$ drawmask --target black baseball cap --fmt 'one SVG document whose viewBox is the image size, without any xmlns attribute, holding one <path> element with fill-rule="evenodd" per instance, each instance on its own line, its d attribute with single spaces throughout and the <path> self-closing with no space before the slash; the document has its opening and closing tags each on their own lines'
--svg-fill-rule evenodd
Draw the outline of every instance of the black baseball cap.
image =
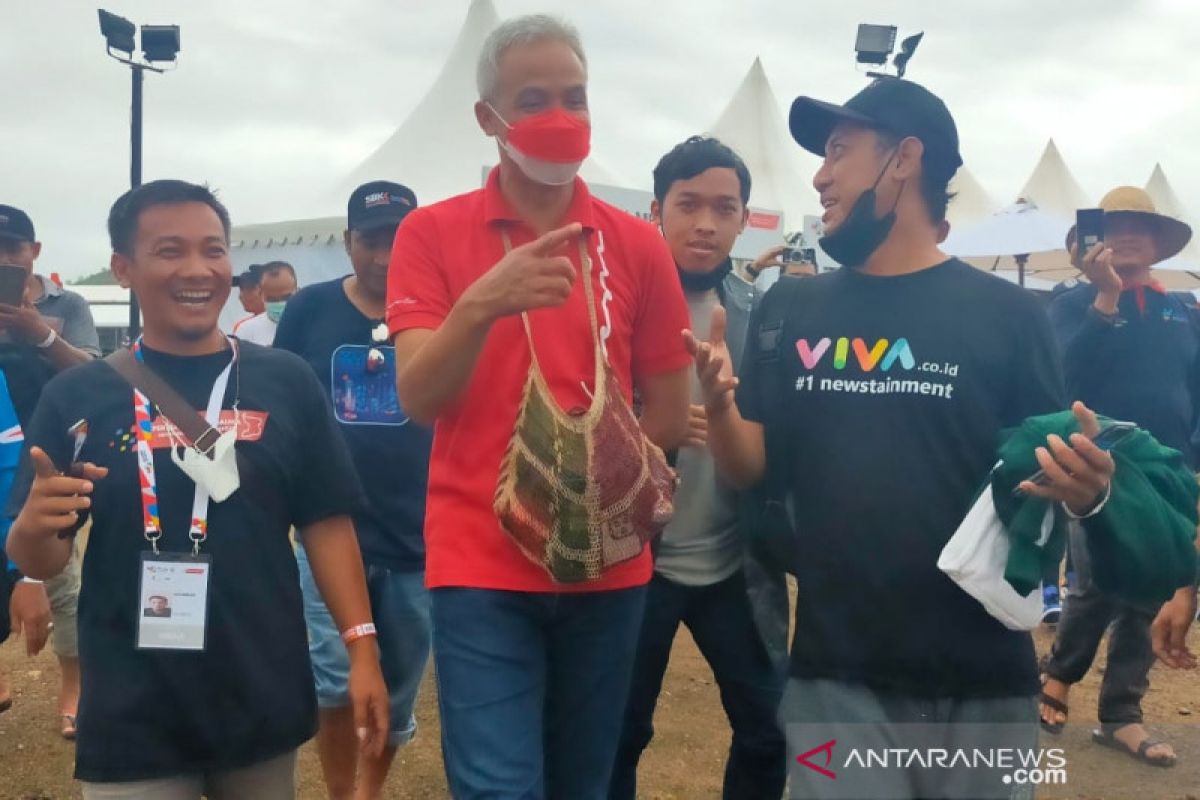
<svg viewBox="0 0 1200 800">
<path fill-rule="evenodd" d="M 957 128 L 952 116 L 942 100 L 919 84 L 893 77 L 883 77 L 876 80 L 841 106 L 803 96 L 796 99 L 791 106 L 789 124 L 793 138 L 806 150 L 824 158 L 828 137 L 839 123 L 847 122 L 889 132 L 902 138 L 915 137 L 924 145 L 923 166 L 948 179 L 962 165 Z"/>
<path fill-rule="evenodd" d="M 232 286 L 238 288 L 247 287 L 252 288 L 256 288 L 261 284 L 262 272 L 262 264 L 251 264 L 247 270 L 239 275 L 234 275 L 232 279 Z"/>
<path fill-rule="evenodd" d="M 36 237 L 32 221 L 24 211 L 8 205 L 0 205 L 0 238 L 21 241 L 36 242 Z"/>
<path fill-rule="evenodd" d="M 350 196 L 347 209 L 348 229 L 362 231 L 398 225 L 407 214 L 417 207 L 417 199 L 412 190 L 401 184 L 385 181 L 374 181 L 359 186 Z"/>
</svg>

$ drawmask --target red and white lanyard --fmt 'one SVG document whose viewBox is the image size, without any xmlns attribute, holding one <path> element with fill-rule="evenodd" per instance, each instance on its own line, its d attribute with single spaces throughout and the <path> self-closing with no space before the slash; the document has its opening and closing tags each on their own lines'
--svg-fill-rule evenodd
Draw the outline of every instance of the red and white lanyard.
<svg viewBox="0 0 1200 800">
<path fill-rule="evenodd" d="M 150 543 L 155 554 L 159 554 L 158 541 L 162 536 L 162 530 L 152 445 L 153 433 L 153 416 L 150 402 L 139 390 L 133 389 L 137 452 L 145 538 Z M 207 537 L 208 514 L 210 498 L 208 492 L 199 484 L 195 486 L 189 536 L 193 544 L 193 554 L 198 555 L 200 547 Z M 218 428 L 224 397 L 231 372 L 238 358 L 237 340 L 229 338 L 233 357 L 216 379 L 210 394 L 205 417 L 210 426 Z M 140 338 L 131 348 L 136 358 L 145 363 Z M 172 433 L 172 447 L 177 446 Z"/>
</svg>

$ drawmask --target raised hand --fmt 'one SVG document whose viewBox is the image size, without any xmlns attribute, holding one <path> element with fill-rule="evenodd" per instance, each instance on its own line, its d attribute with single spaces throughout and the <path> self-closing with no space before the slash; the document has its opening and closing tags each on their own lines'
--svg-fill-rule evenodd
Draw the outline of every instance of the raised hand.
<svg viewBox="0 0 1200 800">
<path fill-rule="evenodd" d="M 463 297 L 478 306 L 490 321 L 537 308 L 561 306 L 569 298 L 576 275 L 576 268 L 566 255 L 557 255 L 564 245 L 580 236 L 583 228 L 577 223 L 573 223 L 550 232 L 527 244 L 514 248 L 468 288 Z"/>
<path fill-rule="evenodd" d="M 688 350 L 693 356 L 704 399 L 704 407 L 708 416 L 724 412 L 733 406 L 737 379 L 733 374 L 732 361 L 725 339 L 727 324 L 726 312 L 723 307 L 718 306 L 713 313 L 708 341 L 698 340 L 690 330 L 683 331 L 684 342 Z"/>
</svg>

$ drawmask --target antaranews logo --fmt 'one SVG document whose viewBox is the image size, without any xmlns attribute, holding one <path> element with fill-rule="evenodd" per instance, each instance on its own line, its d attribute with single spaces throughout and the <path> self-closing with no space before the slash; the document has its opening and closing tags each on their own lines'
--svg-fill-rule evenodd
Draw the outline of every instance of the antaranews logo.
<svg viewBox="0 0 1200 800">
<path fill-rule="evenodd" d="M 823 744 L 798 756 L 796 760 L 802 765 L 830 779 L 836 780 L 837 774 L 828 769 L 833 759 L 833 749 L 837 743 L 837 739 L 831 739 Z M 824 766 L 815 765 L 810 759 L 821 753 L 825 756 Z"/>
<path fill-rule="evenodd" d="M 884 741 L 896 742 L 908 740 L 908 746 L 858 746 L 855 726 L 848 726 L 835 738 L 830 738 L 795 757 L 798 772 L 793 772 L 794 797 L 851 798 L 892 798 L 897 786 L 916 780 L 927 786 L 966 787 L 969 797 L 1027 797 L 1035 786 L 1063 786 L 1068 783 L 1066 754 L 1063 749 L 1032 746 L 1010 746 L 978 737 L 970 737 L 958 746 L 933 746 L 927 729 L 908 737 L 883 737 Z M 918 731 L 919 726 L 901 725 L 905 732 Z M 815 736 L 809 742 L 821 741 Z"/>
</svg>

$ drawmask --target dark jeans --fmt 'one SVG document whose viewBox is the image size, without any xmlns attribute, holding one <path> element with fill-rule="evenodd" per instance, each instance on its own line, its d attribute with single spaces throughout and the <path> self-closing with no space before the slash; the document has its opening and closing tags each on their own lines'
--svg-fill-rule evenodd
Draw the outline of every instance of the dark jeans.
<svg viewBox="0 0 1200 800">
<path fill-rule="evenodd" d="M 752 616 L 743 572 L 739 570 L 730 578 L 712 586 L 692 587 L 676 584 L 656 574 L 650 584 L 628 704 L 609 796 L 612 800 L 632 800 L 636 794 L 636 773 L 640 756 L 653 737 L 652 718 L 679 623 L 686 624 L 713 671 L 733 733 L 724 779 L 724 799 L 779 799 L 783 792 L 787 772 L 785 739 L 776 717 L 784 682 L 759 635 Z"/>
<path fill-rule="evenodd" d="M 1158 610 L 1127 605 L 1101 593 L 1092 581 L 1084 533 L 1078 524 L 1071 524 L 1070 544 L 1078 585 L 1071 593 L 1060 620 L 1056 639 L 1045 667 L 1047 676 L 1068 684 L 1079 683 L 1091 667 L 1105 630 L 1109 630 L 1107 667 L 1102 680 L 1098 713 L 1100 722 L 1109 727 L 1142 722 L 1141 701 L 1149 687 L 1149 672 L 1155 661 L 1149 629 Z"/>
<path fill-rule="evenodd" d="M 440 587 L 431 591 L 434 652 L 438 680 L 444 762 L 452 796 L 458 800 L 510 800 L 599 800 L 606 797 L 646 594 L 645 586 L 624 590 L 575 594 L 533 593 Z"/>
</svg>

